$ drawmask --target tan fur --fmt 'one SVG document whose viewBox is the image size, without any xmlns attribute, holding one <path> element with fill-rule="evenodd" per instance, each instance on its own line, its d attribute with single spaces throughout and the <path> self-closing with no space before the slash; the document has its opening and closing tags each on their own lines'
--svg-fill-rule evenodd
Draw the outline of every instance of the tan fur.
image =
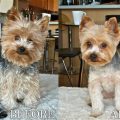
<svg viewBox="0 0 120 120">
<path fill-rule="evenodd" d="M 13 19 L 10 17 L 16 17 L 17 11 L 15 15 L 14 13 L 16 12 L 14 11 L 10 13 L 10 16 L 8 15 L 9 16 L 7 21 L 6 22 L 5 26 L 3 28 L 2 46 L 3 50 L 2 48 L 3 55 L 8 61 L 19 66 L 28 66 L 28 65 L 33 63 L 41 59 L 42 54 L 43 54 L 45 40 L 45 36 L 44 34 L 48 31 L 46 31 L 47 29 L 49 20 L 48 17 L 45 17 L 41 20 L 39 20 L 39 25 L 35 20 L 35 24 L 34 22 L 28 22 L 23 19 L 22 18 L 21 20 L 22 16 L 18 17 L 20 15 L 18 14 L 17 18 L 19 19 Z M 16 44 L 15 37 L 17 35 L 18 35 L 22 38 L 20 39 L 26 39 L 26 43 L 28 42 L 27 39 L 29 39 L 29 37 L 32 41 L 32 48 L 30 48 L 30 49 L 25 46 L 26 47 L 26 51 L 24 55 L 21 55 L 16 52 L 19 47 L 21 47 Z"/>
<path fill-rule="evenodd" d="M 92 105 L 92 111 L 91 115 L 95 117 L 99 116 L 100 115 L 104 112 L 104 109 L 103 98 L 115 97 L 115 105 L 116 109 L 120 111 L 120 67 L 120 63 L 119 62 L 120 58 L 116 51 L 117 50 L 117 46 L 120 40 L 120 36 L 117 22 L 116 18 L 110 18 L 107 22 L 106 20 L 105 25 L 98 25 L 93 22 L 91 18 L 87 17 L 84 17 L 82 22 L 81 23 L 80 28 L 80 32 L 79 36 L 80 40 L 80 44 L 82 55 L 83 60 L 90 65 L 89 76 L 89 82 L 88 87 L 91 101 Z"/>
<path fill-rule="evenodd" d="M 82 57 L 88 64 L 93 65 L 95 65 L 104 66 L 104 65 L 109 63 L 113 57 L 114 53 L 115 55 L 116 49 L 116 45 L 118 44 L 119 40 L 120 36 L 119 38 L 118 26 L 116 25 L 117 23 L 115 21 L 117 21 L 113 18 L 111 19 L 105 23 L 110 25 L 108 27 L 103 25 L 96 25 L 89 17 L 89 19 L 88 21 L 88 17 L 85 17 L 81 23 L 80 28 L 80 40 L 81 48 L 83 55 L 82 53 Z M 97 61 L 95 62 L 90 61 L 90 59 L 88 59 L 90 54 L 91 54 L 91 51 L 87 50 L 90 49 L 86 47 L 87 45 L 85 44 L 89 41 L 91 42 L 93 46 L 97 46 L 99 48 L 102 43 L 106 43 L 107 45 L 108 46 L 104 49 L 99 49 L 99 52 L 96 52 L 98 56 Z M 114 30 L 112 32 L 111 29 L 113 26 Z M 115 22 L 110 22 L 112 21 L 111 20 L 114 21 Z M 115 23 L 115 26 L 114 24 Z"/>
<path fill-rule="evenodd" d="M 0 99 L 1 103 L 6 110 L 10 110 L 17 107 L 18 106 L 17 99 L 19 100 L 23 99 L 22 103 L 27 106 L 30 107 L 34 107 L 38 102 L 40 98 L 40 91 L 39 74 L 39 70 L 37 69 L 36 62 L 38 62 L 41 58 L 43 54 L 44 50 L 45 38 L 46 40 L 47 35 L 49 19 L 47 16 L 39 20 L 33 21 L 27 21 L 21 16 L 19 12 L 14 9 L 13 9 L 9 11 L 7 19 L 4 26 L 3 25 L 3 29 L 2 44 L 1 42 L 2 48 L 2 55 L 7 62 L 8 63 L 4 69 L 4 67 L 0 69 Z M 23 53 L 19 51 L 22 46 L 24 49 Z"/>
</svg>

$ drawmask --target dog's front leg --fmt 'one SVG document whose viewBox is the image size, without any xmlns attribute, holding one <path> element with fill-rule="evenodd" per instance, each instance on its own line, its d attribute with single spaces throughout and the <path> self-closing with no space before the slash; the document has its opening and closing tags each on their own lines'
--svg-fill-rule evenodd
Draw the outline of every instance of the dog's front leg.
<svg viewBox="0 0 120 120">
<path fill-rule="evenodd" d="M 18 105 L 15 100 L 12 92 L 11 93 L 9 88 L 8 90 L 4 91 L 6 92 L 2 94 L 1 99 L 1 103 L 5 109 L 9 111 L 10 110 L 18 107 Z"/>
<path fill-rule="evenodd" d="M 32 107 L 36 107 L 36 106 L 38 103 L 40 99 L 40 87 L 38 82 L 36 81 L 35 83 L 35 79 L 33 83 L 33 81 L 28 82 L 26 85 L 27 91 L 28 91 L 23 101 L 23 103 L 26 105 L 24 106 Z"/>
<path fill-rule="evenodd" d="M 104 109 L 103 99 L 102 92 L 102 88 L 100 82 L 96 80 L 92 81 L 89 83 L 88 89 L 89 87 L 89 92 L 92 104 L 92 111 L 91 115 L 95 117 L 96 117 L 102 114 Z"/>
<path fill-rule="evenodd" d="M 15 93 L 15 90 L 13 86 L 12 76 L 11 78 L 11 76 L 13 75 L 9 76 L 11 79 L 10 78 L 7 82 L 7 80 L 1 84 L 0 85 L 0 102 L 4 108 L 8 111 L 17 107 L 18 107 L 18 103 L 17 105 L 16 100 L 14 96 L 15 96 L 14 91 Z"/>
</svg>

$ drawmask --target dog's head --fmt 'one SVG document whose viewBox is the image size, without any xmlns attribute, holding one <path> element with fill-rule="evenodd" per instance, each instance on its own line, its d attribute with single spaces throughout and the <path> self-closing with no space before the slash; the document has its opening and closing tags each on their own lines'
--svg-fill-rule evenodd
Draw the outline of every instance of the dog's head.
<svg viewBox="0 0 120 120">
<path fill-rule="evenodd" d="M 89 65 L 96 66 L 103 66 L 111 61 L 114 55 L 115 55 L 116 49 L 120 39 L 120 36 L 117 21 L 115 17 L 111 18 L 107 21 L 106 21 L 104 25 L 98 25 L 94 23 L 92 19 L 86 16 L 85 16 L 82 21 L 79 30 L 79 34 L 80 44 L 82 55 L 83 60 L 85 60 Z"/>
<path fill-rule="evenodd" d="M 8 14 L 7 19 L 3 28 L 3 32 L 2 41 L 1 46 L 2 44 L 2 54 L 4 58 L 16 65 L 20 66 L 25 67 L 41 59 L 44 49 L 44 45 L 46 37 L 48 33 L 48 29 L 49 17 L 46 16 L 39 20 L 33 21 L 29 21 L 29 22 L 25 20 L 19 12 L 14 9 L 11 9 Z"/>
</svg>

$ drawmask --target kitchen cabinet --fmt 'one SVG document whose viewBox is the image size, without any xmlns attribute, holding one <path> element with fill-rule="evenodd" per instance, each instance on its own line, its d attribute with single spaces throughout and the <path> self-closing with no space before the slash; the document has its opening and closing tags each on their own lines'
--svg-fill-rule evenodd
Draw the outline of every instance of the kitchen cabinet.
<svg viewBox="0 0 120 120">
<path fill-rule="evenodd" d="M 43 10 L 55 12 L 59 11 L 58 10 L 58 0 L 30 0 L 30 4 L 29 2 L 30 6 L 31 6 L 39 8 Z"/>
<path fill-rule="evenodd" d="M 48 10 L 50 11 L 54 11 L 54 12 L 58 11 L 58 1 L 60 0 L 48 0 Z"/>
</svg>

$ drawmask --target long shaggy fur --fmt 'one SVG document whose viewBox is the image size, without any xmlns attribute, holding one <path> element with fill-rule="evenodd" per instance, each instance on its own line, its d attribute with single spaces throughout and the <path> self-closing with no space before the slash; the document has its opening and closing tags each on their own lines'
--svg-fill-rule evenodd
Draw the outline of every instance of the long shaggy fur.
<svg viewBox="0 0 120 120">
<path fill-rule="evenodd" d="M 44 50 L 45 39 L 47 35 L 49 18 L 45 17 L 37 21 L 31 22 L 30 20 L 29 22 L 24 19 L 20 14 L 20 13 L 13 9 L 13 10 L 9 11 L 8 17 L 3 28 L 3 33 L 1 47 L 2 45 L 2 56 L 0 59 L 0 101 L 2 105 L 6 110 L 10 110 L 17 107 L 19 102 L 20 102 L 25 105 L 30 107 L 34 107 L 37 104 L 40 97 L 40 85 L 38 77 L 39 73 L 38 68 L 38 62 L 41 58 Z"/>
</svg>

